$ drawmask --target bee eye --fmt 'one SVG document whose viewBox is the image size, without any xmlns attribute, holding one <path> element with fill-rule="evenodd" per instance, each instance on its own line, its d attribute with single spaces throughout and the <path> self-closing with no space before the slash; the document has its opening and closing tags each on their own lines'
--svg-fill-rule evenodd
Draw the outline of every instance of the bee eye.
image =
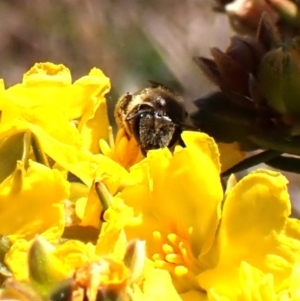
<svg viewBox="0 0 300 301">
<path fill-rule="evenodd" d="M 152 105 L 148 104 L 144 103 L 146 104 L 137 105 L 128 115 L 127 114 L 126 121 L 129 121 L 135 119 L 135 118 L 145 116 L 145 114 L 148 115 L 154 114 L 153 113 L 154 110 Z"/>
</svg>

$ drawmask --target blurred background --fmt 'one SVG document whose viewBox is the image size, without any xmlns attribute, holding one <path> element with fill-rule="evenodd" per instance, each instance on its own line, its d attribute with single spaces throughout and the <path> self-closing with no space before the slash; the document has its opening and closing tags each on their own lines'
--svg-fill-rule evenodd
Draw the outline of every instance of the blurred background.
<svg viewBox="0 0 300 301">
<path fill-rule="evenodd" d="M 150 1 L 138 0 L 65 0 L 56 1 L 46 0 L 24 1 L 13 0 L 5 1 L 1 0 L 0 5 L 0 18 L 1 22 L 0 39 L 0 77 L 4 78 L 7 86 L 13 85 L 21 80 L 23 74 L 36 62 L 47 61 L 64 64 L 71 69 L 74 80 L 84 75 L 93 67 L 101 68 L 111 80 L 112 84 L 111 98 L 113 102 L 119 95 L 129 91 L 133 92 L 147 85 L 147 80 L 155 80 L 183 93 L 190 108 L 190 100 L 203 95 L 213 88 L 207 79 L 203 77 L 200 70 L 192 60 L 192 56 L 209 55 L 209 47 L 217 46 L 223 48 L 229 45 L 229 37 L 232 33 L 226 15 L 214 12 L 215 1 L 199 0 L 154 0 Z"/>
<path fill-rule="evenodd" d="M 163 0 L 62 0 L 58 1 L 44 0 L 27 1 L 11 0 L 0 0 L 0 76 L 8 87 L 21 81 L 23 74 L 37 62 L 46 62 L 61 63 L 70 68 L 74 80 L 87 74 L 92 67 L 99 67 L 111 79 L 112 89 L 108 97 L 109 110 L 112 114 L 115 102 L 120 95 L 129 91 L 134 92 L 148 85 L 147 80 L 154 80 L 170 87 L 184 96 L 188 112 L 193 110 L 192 101 L 216 89 L 203 75 L 192 59 L 193 55 L 210 57 L 209 49 L 216 46 L 223 50 L 229 45 L 231 37 L 234 33 L 225 14 L 216 12 L 214 0 Z M 289 187 L 296 205 L 296 214 L 299 210 L 295 197 L 299 194 L 299 177 L 285 173 L 292 183 Z"/>
</svg>

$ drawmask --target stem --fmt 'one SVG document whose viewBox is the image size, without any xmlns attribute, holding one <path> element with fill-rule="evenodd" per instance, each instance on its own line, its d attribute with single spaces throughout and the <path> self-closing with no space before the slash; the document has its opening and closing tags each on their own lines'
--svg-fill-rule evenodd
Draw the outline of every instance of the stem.
<svg viewBox="0 0 300 301">
<path fill-rule="evenodd" d="M 286 153 L 294 155 L 300 156 L 300 143 L 299 139 L 294 138 L 290 138 L 290 140 L 278 139 L 278 137 L 276 137 L 272 138 L 272 137 L 254 135 L 248 137 L 250 141 L 251 141 L 263 149 L 270 149 L 275 150 L 281 153 Z"/>
<path fill-rule="evenodd" d="M 279 169 L 284 171 L 289 172 L 300 174 L 300 158 L 291 157 L 279 156 L 279 157 L 269 160 L 271 161 L 266 162 L 266 164 L 274 168 Z"/>
<path fill-rule="evenodd" d="M 281 155 L 281 153 L 277 151 L 271 150 L 261 151 L 260 153 L 245 159 L 222 173 L 221 176 L 227 176 L 233 173 L 236 173 L 254 166 L 261 163 L 268 162 L 269 162 L 269 160 L 273 159 Z"/>
</svg>

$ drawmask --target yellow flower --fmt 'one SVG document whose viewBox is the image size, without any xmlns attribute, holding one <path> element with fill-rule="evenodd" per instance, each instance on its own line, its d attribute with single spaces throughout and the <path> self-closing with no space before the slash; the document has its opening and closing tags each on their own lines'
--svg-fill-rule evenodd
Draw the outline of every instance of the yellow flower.
<svg viewBox="0 0 300 301">
<path fill-rule="evenodd" d="M 211 247 L 220 217 L 220 207 L 223 195 L 219 174 L 220 168 L 217 149 L 212 139 L 203 133 L 185 132 L 181 135 L 186 147 L 177 147 L 173 155 L 167 148 L 148 152 L 147 158 L 131 168 L 130 172 L 136 184 L 125 188 L 120 195 L 127 205 L 132 206 L 137 214 L 142 213 L 143 223 L 138 226 L 127 227 L 126 232 L 129 238 L 139 237 L 146 240 L 149 253 L 153 255 L 157 265 L 163 267 L 180 276 L 188 274 L 190 269 L 195 275 L 201 270 L 200 261 L 196 261 L 196 256 L 203 257 Z M 161 249 L 157 249 L 153 241 L 153 234 L 155 240 Z M 186 285 L 176 287 L 181 291 L 186 289 Z"/>
<path fill-rule="evenodd" d="M 79 241 L 71 240 L 59 245 L 51 245 L 41 238 L 37 238 L 31 243 L 19 240 L 13 245 L 6 257 L 6 262 L 14 272 L 14 276 L 26 282 L 30 282 L 39 293 L 45 296 L 56 287 L 54 294 L 59 294 L 60 287 L 58 282 L 64 279 L 72 279 L 69 283 L 73 301 L 82 300 L 86 297 L 90 300 L 96 300 L 97 294 L 120 296 L 130 296 L 132 300 L 150 300 L 154 298 L 158 300 L 181 300 L 172 283 L 171 277 L 167 272 L 155 268 L 153 263 L 146 259 L 145 243 L 139 241 L 128 244 L 124 231 L 124 225 L 128 224 L 129 218 L 115 220 L 117 211 L 126 218 L 130 216 L 123 205 L 117 203 L 111 207 L 105 217 L 108 220 L 103 227 L 96 246 L 90 243 L 85 244 Z M 160 289 L 155 287 L 159 284 Z"/>
<path fill-rule="evenodd" d="M 49 291 L 61 280 L 70 279 L 71 301 L 94 300 L 101 294 L 133 300 L 218 300 L 231 301 L 254 300 L 297 300 L 300 295 L 298 283 L 300 267 L 300 221 L 290 218 L 291 206 L 286 186 L 287 180 L 278 173 L 261 170 L 251 173 L 236 184 L 232 181 L 225 194 L 221 185 L 219 151 L 213 139 L 203 133 L 186 131 L 181 134 L 186 147 L 176 146 L 174 153 L 167 148 L 149 151 L 144 159 L 135 140 L 129 138 L 120 129 L 114 146 L 108 122 L 104 94 L 110 89 L 108 80 L 99 69 L 93 69 L 90 74 L 72 84 L 69 70 L 62 65 L 38 64 L 24 76 L 23 83 L 8 89 L 0 88 L 0 108 L 3 112 L 0 128 L 0 234 L 8 235 L 13 243 L 5 258 L 5 262 L 16 279 L 31 283 L 42 295 L 51 298 Z M 76 227 L 83 229 L 92 227 L 96 234 L 92 242 L 84 242 L 79 239 L 60 239 L 65 227 L 63 201 L 69 197 L 76 215 Z M 51 168 L 28 159 L 38 157 L 37 151 L 40 147 L 50 159 Z M 66 172 L 72 172 L 86 184 L 69 184 L 65 179 Z M 33 153 L 23 146 L 29 141 L 33 144 Z M 13 150 L 7 164 L 3 161 Z"/>
<path fill-rule="evenodd" d="M 5 90 L 2 84 L 0 95 L 0 109 L 2 113 L 0 128 L 0 146 L 6 143 L 6 149 L 3 155 L 12 152 L 12 161 L 0 160 L 0 167 L 6 171 L 2 176 L 2 180 L 9 175 L 16 159 L 20 159 L 20 150 L 17 154 L 12 145 L 5 142 L 12 137 L 19 137 L 13 141 L 22 145 L 22 136 L 15 136 L 19 133 L 28 131 L 33 133 L 40 145 L 34 147 L 40 152 L 45 153 L 50 157 L 60 166 L 76 175 L 86 183 L 90 185 L 99 166 L 103 166 L 103 172 L 110 169 L 108 165 L 115 167 L 116 163 L 101 155 L 94 156 L 91 154 L 99 152 L 99 139 L 108 139 L 108 120 L 104 95 L 108 92 L 110 85 L 109 81 L 99 69 L 92 69 L 89 75 L 81 78 L 72 84 L 70 72 L 65 66 L 48 63 L 38 63 L 24 75 L 23 82 Z M 79 119 L 78 129 L 75 125 L 74 119 Z"/>
<path fill-rule="evenodd" d="M 129 224 L 139 223 L 139 219 L 135 217 L 132 208 L 125 205 L 123 201 L 117 197 L 112 200 L 112 204 L 105 213 L 105 222 L 102 223 L 101 231 L 96 244 L 88 243 L 84 243 L 78 240 L 69 240 L 62 244 L 57 239 L 55 240 L 51 237 L 54 244 L 52 249 L 47 247 L 46 253 L 57 258 L 56 261 L 57 269 L 66 278 L 71 276 L 76 268 L 95 260 L 101 256 L 112 254 L 118 258 L 123 258 L 126 250 L 127 243 L 127 239 L 124 231 L 124 227 Z M 21 239 L 17 239 L 5 256 L 5 261 L 16 278 L 20 280 L 28 280 L 29 274 L 27 262 L 28 253 L 32 245 L 32 241 Z M 52 222 L 52 227 L 56 226 L 53 220 Z M 43 232 L 43 237 L 49 238 Z M 40 218 L 46 218 L 40 214 Z M 52 195 L 48 193 L 49 199 Z M 50 233 L 51 228 L 48 224 Z M 98 220 L 101 218 L 98 214 Z M 61 237 L 61 232 L 60 234 L 57 238 Z M 41 206 L 44 203 L 40 202 Z"/>
<path fill-rule="evenodd" d="M 184 300 L 203 299 L 207 293 L 235 300 L 241 291 L 240 270 L 243 262 L 267 275 L 272 275 L 276 292 L 287 287 L 296 262 L 300 245 L 300 222 L 290 218 L 290 202 L 286 186 L 287 180 L 278 173 L 261 170 L 250 174 L 228 191 L 221 210 L 223 194 L 219 176 L 220 168 L 218 160 L 218 152 L 212 139 L 201 133 L 184 132 L 182 137 L 186 145 L 186 148 L 177 147 L 173 154 L 166 148 L 148 152 L 147 157 L 139 163 L 131 167 L 130 173 L 135 184 L 125 187 L 119 195 L 136 213 L 142 215 L 142 223 L 125 227 L 129 238 L 139 237 L 146 240 L 148 253 L 152 255 L 156 266 L 167 270 L 172 274 L 174 284 Z"/>
<path fill-rule="evenodd" d="M 217 149 L 212 139 L 205 134 L 193 132 L 183 132 L 182 138 L 187 146 L 184 148 L 178 146 L 173 155 L 168 149 L 161 149 L 148 152 L 147 158 L 131 168 L 130 172 L 132 176 L 138 183 L 132 186 L 126 187 L 120 195 L 128 205 L 132 206 L 137 212 L 143 212 L 144 226 L 148 231 L 161 230 L 165 233 L 169 233 L 171 229 L 178 233 L 182 230 L 186 233 L 191 232 L 191 237 L 197 237 L 198 243 L 192 247 L 201 253 L 205 253 L 211 244 L 213 235 L 217 227 L 219 216 L 220 203 L 222 199 L 222 188 L 219 176 L 220 168 Z M 201 226 L 196 220 L 201 216 Z M 150 224 L 146 223 L 148 217 Z"/>
</svg>

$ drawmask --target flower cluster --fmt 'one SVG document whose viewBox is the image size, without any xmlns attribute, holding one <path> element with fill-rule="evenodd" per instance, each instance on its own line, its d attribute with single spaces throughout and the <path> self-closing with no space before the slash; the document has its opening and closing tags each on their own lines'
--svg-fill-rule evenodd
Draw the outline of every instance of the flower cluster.
<svg viewBox="0 0 300 301">
<path fill-rule="evenodd" d="M 300 119 L 300 89 L 300 73 L 299 64 L 300 56 L 299 37 L 282 40 L 275 25 L 268 14 L 263 14 L 260 19 L 260 23 L 257 32 L 256 39 L 245 36 L 235 36 L 231 39 L 231 43 L 225 52 L 215 47 L 211 49 L 212 58 L 196 57 L 195 61 L 208 78 L 221 90 L 200 98 L 195 101 L 198 110 L 191 114 L 191 119 L 194 125 L 210 135 L 218 142 L 227 144 L 232 143 L 244 151 L 254 151 L 267 150 L 251 158 L 234 164 L 228 170 L 223 167 L 224 175 L 229 175 L 261 163 L 265 163 L 275 168 L 291 172 L 300 173 L 299 166 L 299 131 L 298 126 Z"/>
<path fill-rule="evenodd" d="M 0 127 L 0 219 L 2 279 L 6 279 L 0 295 L 0 299 L 37 300 L 111 300 L 297 300 L 300 290 L 297 281 L 300 269 L 300 222 L 290 217 L 291 206 L 287 188 L 287 180 L 279 173 L 263 170 L 253 172 L 237 182 L 231 177 L 224 193 L 220 177 L 219 149 L 213 139 L 204 133 L 186 131 L 181 134 L 185 147 L 177 146 L 173 152 L 166 148 L 150 151 L 143 157 L 136 142 L 120 130 L 114 143 L 107 115 L 105 95 L 110 90 L 110 82 L 99 69 L 93 69 L 89 74 L 72 83 L 70 73 L 66 66 L 42 63 L 36 65 L 24 75 L 23 82 L 7 89 L 2 85 L 0 99 L 1 120 Z"/>
</svg>

